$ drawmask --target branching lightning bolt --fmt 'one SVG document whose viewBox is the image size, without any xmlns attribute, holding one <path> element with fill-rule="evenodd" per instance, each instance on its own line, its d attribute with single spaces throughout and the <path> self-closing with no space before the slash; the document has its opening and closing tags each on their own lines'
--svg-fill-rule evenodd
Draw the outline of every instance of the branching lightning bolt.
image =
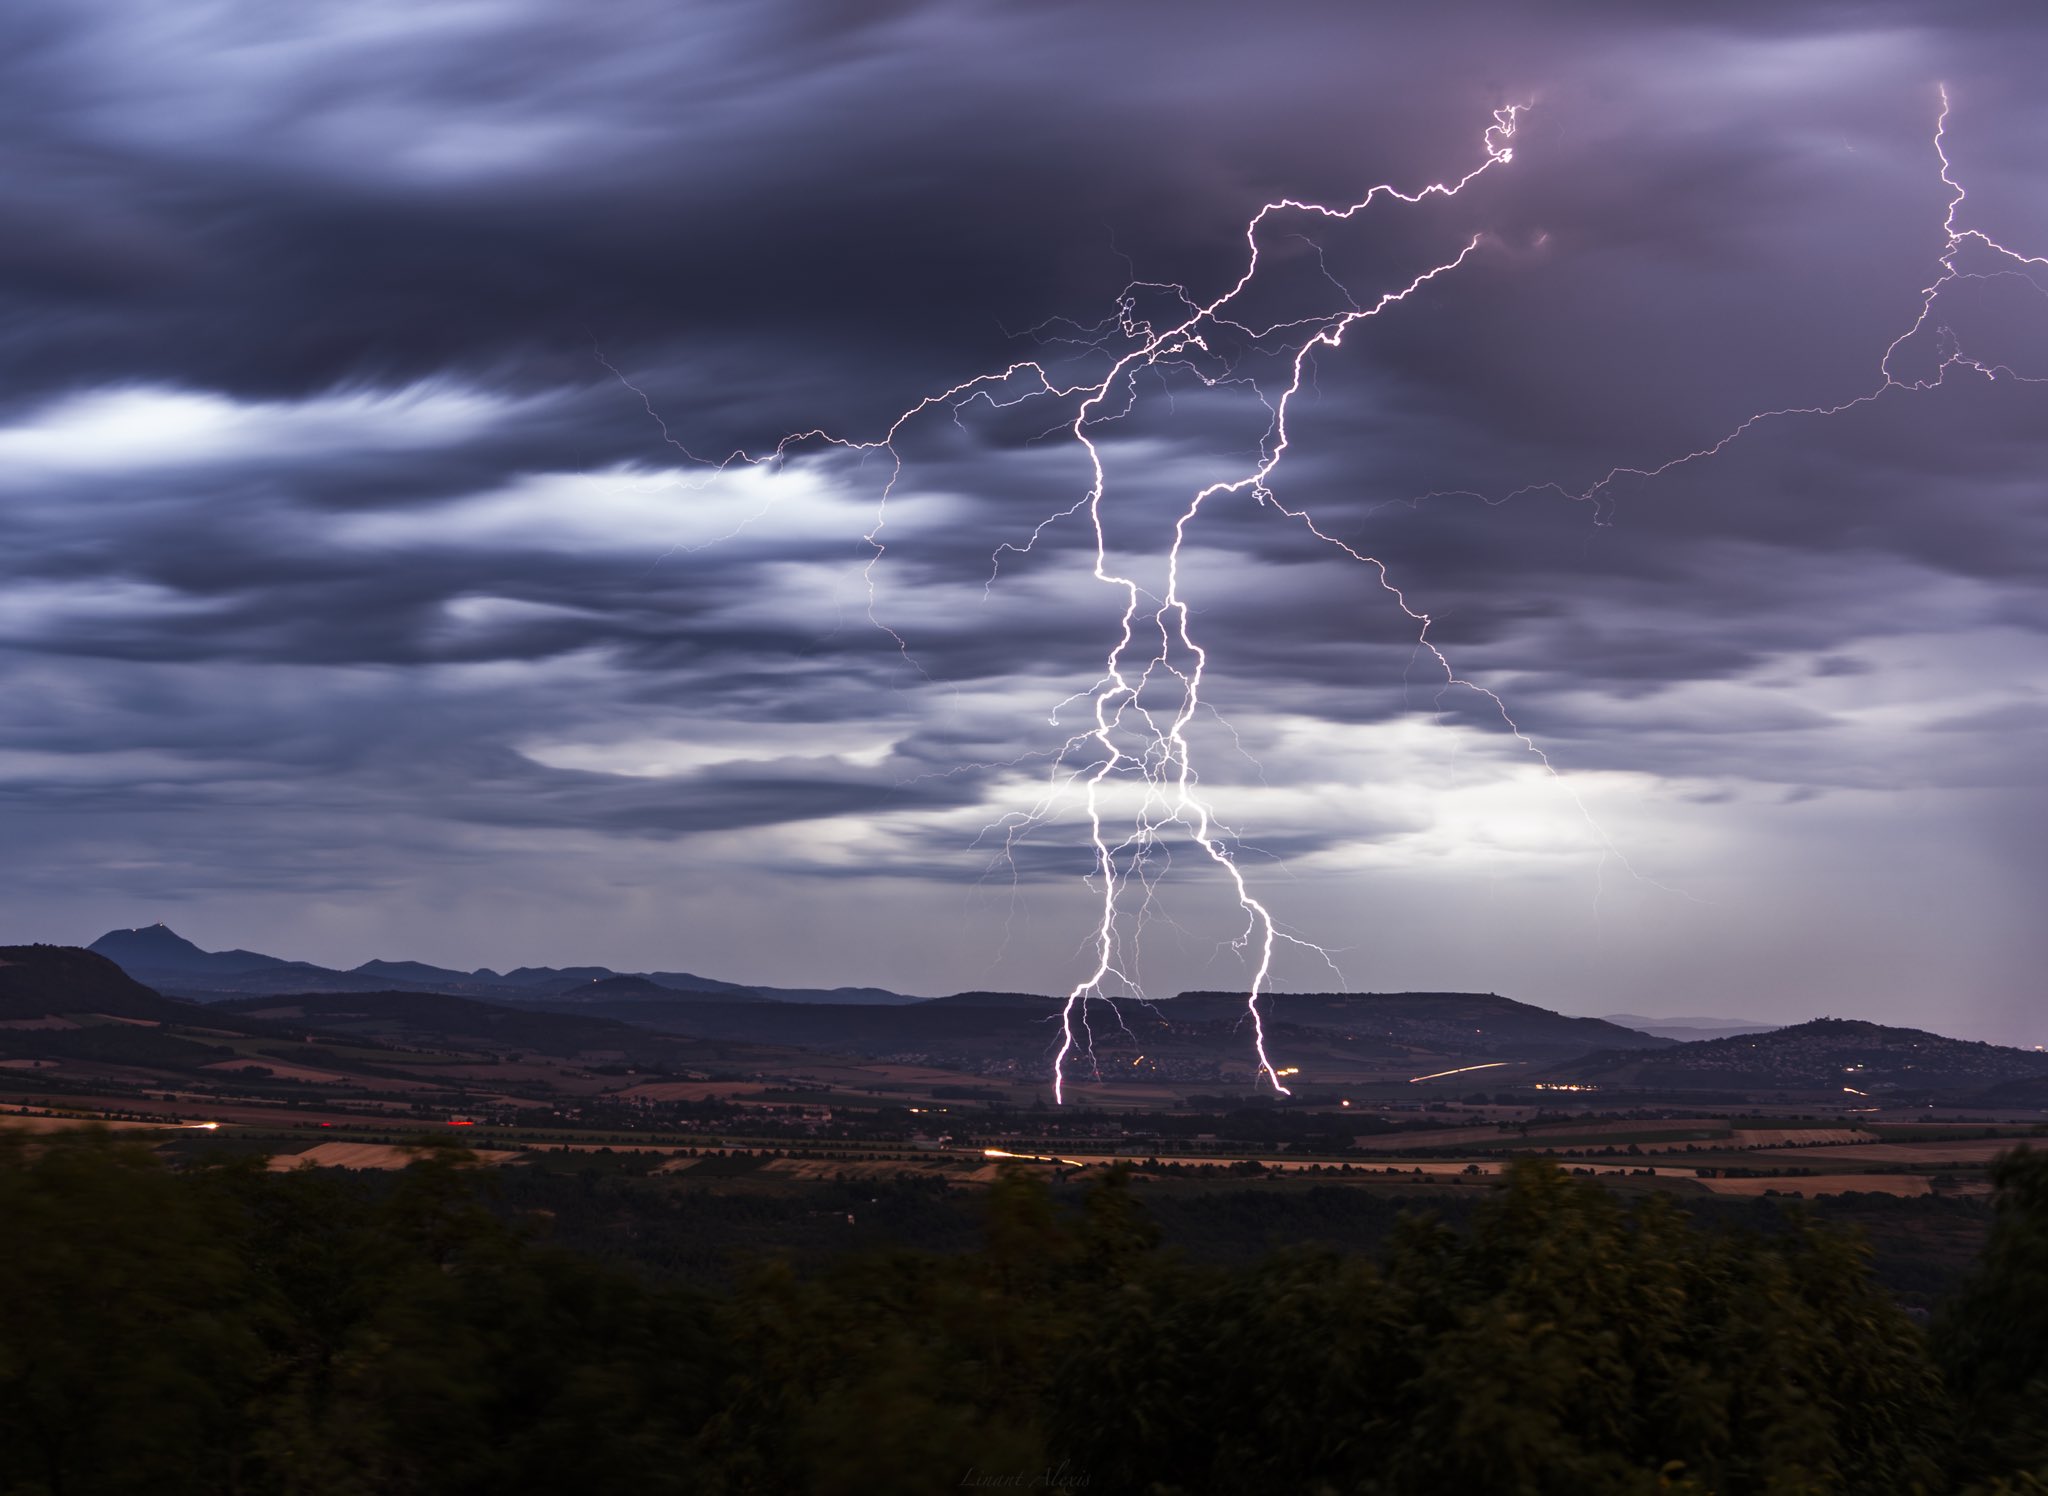
<svg viewBox="0 0 2048 1496">
<path fill-rule="evenodd" d="M 1920 292 L 1916 313 L 1908 326 L 1887 344 L 1877 364 L 1877 382 L 1870 390 L 1833 403 L 1767 409 L 1753 413 L 1712 442 L 1652 466 L 1615 466 L 1589 485 L 1575 489 L 1556 482 L 1531 483 L 1494 497 L 1465 490 L 1436 492 L 1422 497 L 1472 497 L 1494 505 L 1543 491 L 1594 506 L 1596 524 L 1610 522 L 1612 488 L 1623 479 L 1652 480 L 1683 467 L 1716 457 L 1759 425 L 1791 417 L 1833 417 L 1877 401 L 1890 393 L 1920 393 L 1939 387 L 1952 369 L 1963 368 L 1993 380 L 2003 377 L 2024 383 L 2048 383 L 2048 375 L 2023 375 L 2002 364 L 1990 364 L 1967 353 L 1951 329 L 1936 321 L 1936 305 L 1943 292 L 1958 281 L 1989 279 L 1997 275 L 2017 275 L 2048 296 L 2048 287 L 2033 279 L 2032 270 L 2048 269 L 2048 257 L 2028 256 L 2006 246 L 1979 229 L 1961 226 L 1958 215 L 1968 194 L 1955 177 L 1945 142 L 1951 103 L 1946 86 L 1942 86 L 1932 145 L 1939 167 L 1939 179 L 1949 192 L 1942 228 L 1944 244 L 1936 256 L 1937 274 Z M 1901 350 L 1931 325 L 1945 347 L 1932 375 L 1903 379 L 1893 367 Z M 1996 258 L 1998 271 L 1963 271 L 1956 259 L 1973 243 Z"/>
<path fill-rule="evenodd" d="M 1438 668 L 1444 690 L 1461 687 L 1485 697 L 1513 737 L 1561 784 L 1607 852 L 1621 857 L 1540 746 L 1516 724 L 1500 695 L 1462 675 L 1431 637 L 1432 615 L 1411 603 L 1382 560 L 1329 532 L 1305 509 L 1282 502 L 1271 483 L 1289 450 L 1288 409 L 1313 373 L 1317 350 L 1337 350 L 1351 329 L 1398 306 L 1478 253 L 1483 235 L 1379 296 L 1358 300 L 1322 267 L 1345 301 L 1340 309 L 1254 327 L 1236 311 L 1261 273 L 1262 229 L 1286 216 L 1349 222 L 1384 199 L 1410 205 L 1456 196 L 1477 179 L 1510 163 L 1521 105 L 1499 108 L 1482 136 L 1483 158 L 1461 176 L 1408 191 L 1383 183 L 1342 207 L 1282 198 L 1265 204 L 1244 224 L 1244 267 L 1227 289 L 1204 303 L 1177 285 L 1133 280 L 1119 297 L 1114 314 L 1091 327 L 1063 319 L 1040 338 L 1110 358 L 1101 378 L 1065 381 L 1039 359 L 1020 359 L 919 399 L 873 438 L 858 440 L 815 429 L 792 433 L 766 452 L 702 460 L 661 426 L 662 439 L 707 469 L 777 463 L 817 445 L 886 456 L 890 466 L 866 540 L 869 616 L 914 666 L 907 640 L 875 616 L 874 571 L 887 550 L 881 535 L 905 463 L 895 444 L 907 425 L 936 410 L 959 416 L 977 401 L 999 410 L 1042 401 L 1068 412 L 1047 429 L 1070 437 L 1088 466 L 1086 491 L 991 556 L 991 586 L 1008 556 L 1028 555 L 1053 525 L 1080 519 L 1093 532 L 1093 579 L 1123 596 L 1119 622 L 1096 683 L 1060 704 L 1088 701 L 1088 725 L 1053 752 L 1043 800 L 1000 821 L 1005 857 L 1068 790 L 1080 789 L 1091 844 L 1095 921 L 1084 945 L 1087 969 L 1062 1002 L 1051 1077 L 1056 1101 L 1063 1102 L 1070 1064 L 1093 1053 L 1089 1004 L 1145 995 L 1125 961 L 1124 904 L 1134 878 L 1144 896 L 1134 918 L 1140 927 L 1153 906 L 1155 849 L 1176 830 L 1222 875 L 1244 921 L 1231 943 L 1254 967 L 1244 998 L 1258 1078 L 1289 1095 L 1270 1056 L 1262 1003 L 1280 944 L 1297 944 L 1335 965 L 1327 951 L 1283 930 L 1230 852 L 1228 832 L 1201 791 L 1188 729 L 1200 710 L 1210 654 L 1196 638 L 1182 581 L 1182 551 L 1206 503 L 1225 495 L 1248 496 L 1374 572 Z M 1105 515 L 1111 485 L 1096 430 L 1125 416 L 1138 401 L 1137 376 L 1166 368 L 1192 374 L 1205 385 L 1247 385 L 1269 411 L 1270 421 L 1247 470 L 1196 489 L 1179 512 L 1164 554 L 1166 586 L 1157 596 L 1113 566 Z M 1717 455 L 1761 423 L 1798 416 L 1834 416 L 1898 391 L 1929 390 L 1960 366 L 1985 377 L 2048 381 L 1974 358 L 1937 318 L 1936 303 L 1950 284 L 1986 275 L 1958 267 L 1958 258 L 1972 243 L 2000 259 L 1998 274 L 2030 275 L 2048 260 L 2023 255 L 1958 221 L 1965 198 L 1944 145 L 1950 103 L 1945 88 L 1933 138 L 1942 181 L 1950 191 L 1936 276 L 1921 291 L 1917 316 L 1883 351 L 1875 388 L 1838 403 L 1757 411 L 1712 443 L 1652 466 L 1616 466 L 1584 488 L 1535 482 L 1494 497 L 1457 491 L 1493 504 L 1544 490 L 1590 504 L 1598 523 L 1610 522 L 1611 488 L 1625 478 L 1648 480 Z M 1227 335 L 1281 362 L 1287 382 L 1273 397 L 1217 359 L 1212 340 Z M 1932 324 L 1944 342 L 1932 376 L 1902 378 L 1893 367 L 1903 347 Z M 1132 819 L 1113 829 L 1104 805 L 1105 792 L 1119 778 L 1135 778 L 1144 794 Z M 1157 320 L 1138 311 L 1144 295 L 1163 297 L 1175 310 Z M 1147 704 L 1148 686 L 1178 691 L 1170 712 Z M 613 368 L 654 414 L 646 395 Z"/>
</svg>

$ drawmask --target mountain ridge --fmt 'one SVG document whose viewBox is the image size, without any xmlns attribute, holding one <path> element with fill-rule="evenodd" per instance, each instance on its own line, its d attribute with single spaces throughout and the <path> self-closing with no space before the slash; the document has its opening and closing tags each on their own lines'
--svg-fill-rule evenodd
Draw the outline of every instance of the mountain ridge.
<svg viewBox="0 0 2048 1496">
<path fill-rule="evenodd" d="M 1649 1053 L 1610 1050 L 1592 1053 L 1552 1071 L 1554 1077 L 1575 1083 L 1660 1090 L 1803 1090 L 1891 1100 L 2021 1083 L 2048 1082 L 2048 1053 L 1944 1036 L 1925 1030 L 1879 1024 L 1865 1020 L 1823 1017 L 1763 1033 L 1682 1043 Z"/>
<path fill-rule="evenodd" d="M 410 990 L 512 1003 L 544 1001 L 600 983 L 615 980 L 644 983 L 665 993 L 718 995 L 733 1001 L 832 1004 L 909 1005 L 928 1000 L 875 987 L 785 988 L 734 983 L 683 971 L 622 972 L 605 966 L 520 967 L 501 972 L 485 966 L 466 972 L 416 961 L 372 959 L 345 970 L 239 949 L 209 952 L 159 922 L 149 926 L 108 931 L 83 949 L 107 958 L 147 987 L 202 1001 L 293 992 L 380 992 L 402 985 Z"/>
<path fill-rule="evenodd" d="M 1544 1053 L 1557 1060 L 1599 1049 L 1655 1049 L 1677 1042 L 1597 1018 L 1569 1015 L 1495 994 L 1419 991 L 1391 993 L 1271 993 L 1262 995 L 1261 1005 L 1270 1018 L 1304 1027 L 1347 1030 L 1383 1025 L 1386 1035 L 1411 1042 L 1455 1039 L 1472 1052 L 1514 1051 L 1519 1058 Z M 1247 1001 L 1243 993 L 1188 991 L 1173 999 L 1192 1015 L 1221 1019 L 1242 1011 Z"/>
<path fill-rule="evenodd" d="M 0 1020 L 34 1020 L 76 1011 L 153 1022 L 200 1016 L 205 1010 L 198 1005 L 164 996 L 133 978 L 108 957 L 76 947 L 37 944 L 0 947 Z"/>
</svg>

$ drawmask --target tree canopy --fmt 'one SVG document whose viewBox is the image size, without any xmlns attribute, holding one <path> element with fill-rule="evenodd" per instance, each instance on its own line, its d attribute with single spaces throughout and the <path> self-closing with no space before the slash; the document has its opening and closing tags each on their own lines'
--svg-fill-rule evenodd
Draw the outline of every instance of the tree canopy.
<svg viewBox="0 0 2048 1496">
<path fill-rule="evenodd" d="M 484 1175 L 448 1149 L 427 1153 L 387 1188 L 329 1171 L 267 1172 L 258 1159 L 172 1170 L 144 1147 L 99 1134 L 0 1137 L 0 1493 L 10 1496 L 225 1492 L 328 1496 L 550 1492 L 902 1493 L 1031 1488 L 1194 1496 L 1211 1492 L 1604 1496 L 2048 1491 L 2048 1155 L 2016 1152 L 1997 1166 L 1997 1220 L 1979 1268 L 1923 1331 L 1876 1284 L 1855 1238 L 1808 1222 L 1767 1235 L 1702 1227 L 1664 1198 L 1633 1201 L 1537 1162 L 1518 1164 L 1464 1231 L 1416 1217 L 1375 1257 L 1296 1247 L 1242 1268 L 1194 1266 L 1163 1250 L 1126 1177 L 1107 1173 L 1073 1210 L 1021 1173 L 990 1190 L 982 1246 L 962 1255 L 872 1252 L 806 1275 L 770 1259 L 733 1293 L 663 1287 L 564 1250 L 483 1208 Z"/>
</svg>

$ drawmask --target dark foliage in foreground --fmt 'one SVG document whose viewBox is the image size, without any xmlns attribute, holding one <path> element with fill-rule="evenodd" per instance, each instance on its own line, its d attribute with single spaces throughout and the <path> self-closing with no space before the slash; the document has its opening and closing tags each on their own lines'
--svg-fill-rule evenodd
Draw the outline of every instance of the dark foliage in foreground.
<svg viewBox="0 0 2048 1496">
<path fill-rule="evenodd" d="M 1114 1175 L 1069 1213 L 1024 1177 L 993 1189 L 983 1247 L 960 1257 L 869 1254 L 809 1278 L 770 1263 L 732 1295 L 666 1289 L 530 1240 L 478 1204 L 488 1179 L 436 1155 L 380 1190 L 329 1172 L 266 1174 L 255 1161 L 171 1172 L 144 1149 L 99 1136 L 0 1142 L 0 1493 L 215 1493 L 903 1493 L 1011 1486 L 1139 1493 L 1727 1493 L 2048 1492 L 2048 1155 L 2015 1154 L 1998 1166 L 1999 1213 L 1980 1269 L 1923 1334 L 1873 1282 L 1855 1241 L 1812 1224 L 1765 1237 L 1703 1230 L 1662 1199 L 1631 1204 L 1540 1164 L 1521 1164 L 1465 1232 L 1411 1220 L 1378 1258 L 1293 1250 L 1245 1267 L 1194 1267 L 1157 1250 L 1155 1229 Z"/>
</svg>

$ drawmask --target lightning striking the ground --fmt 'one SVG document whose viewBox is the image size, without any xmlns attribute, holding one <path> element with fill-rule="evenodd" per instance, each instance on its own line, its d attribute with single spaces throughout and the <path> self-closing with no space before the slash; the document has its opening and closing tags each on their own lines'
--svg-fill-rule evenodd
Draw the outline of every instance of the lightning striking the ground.
<svg viewBox="0 0 2048 1496">
<path fill-rule="evenodd" d="M 1336 967 L 1328 951 L 1284 930 L 1230 850 L 1235 839 L 1202 789 L 1190 729 L 1202 711 L 1211 655 L 1197 637 L 1182 560 L 1206 507 L 1226 498 L 1250 499 L 1365 567 L 1406 620 L 1442 679 L 1440 689 L 1475 692 L 1572 801 L 1606 852 L 1622 859 L 1541 747 L 1516 724 L 1500 695 L 1460 674 L 1431 637 L 1432 617 L 1400 588 L 1384 562 L 1278 496 L 1274 481 L 1293 443 L 1287 419 L 1321 352 L 1339 350 L 1353 330 L 1396 309 L 1483 251 L 1487 236 L 1473 233 L 1389 288 L 1358 299 L 1317 260 L 1338 305 L 1265 320 L 1248 310 L 1281 227 L 1352 224 L 1380 204 L 1390 209 L 1457 197 L 1481 178 L 1511 165 L 1522 105 L 1498 108 L 1482 134 L 1480 156 L 1463 175 L 1406 189 L 1385 182 L 1336 207 L 1284 197 L 1264 204 L 1244 223 L 1242 268 L 1221 293 L 1202 301 L 1179 284 L 1131 281 L 1106 319 L 1057 338 L 1096 368 L 1073 376 L 1054 357 L 1019 359 L 917 400 L 872 438 L 854 439 L 814 428 L 790 434 L 768 451 L 702 459 L 661 426 L 661 438 L 707 469 L 780 463 L 819 447 L 880 456 L 889 464 L 865 538 L 869 618 L 915 667 L 910 641 L 876 615 L 875 571 L 885 555 L 889 503 L 905 473 L 898 441 L 911 424 L 934 413 L 1047 405 L 1060 412 L 1048 429 L 1070 439 L 1088 474 L 1083 492 L 991 556 L 991 586 L 1011 559 L 1029 555 L 1053 526 L 1080 522 L 1092 536 L 1092 579 L 1120 598 L 1119 617 L 1096 680 L 1059 705 L 1086 702 L 1086 725 L 1051 753 L 1043 800 L 1000 821 L 1006 853 L 1078 792 L 1089 841 L 1094 919 L 1084 944 L 1086 969 L 1061 1002 L 1050 1074 L 1056 1101 L 1064 1102 L 1072 1065 L 1093 1060 L 1091 1005 L 1145 1000 L 1132 954 L 1174 842 L 1193 848 L 1219 878 L 1242 919 L 1228 943 L 1251 967 L 1243 1002 L 1257 1077 L 1279 1094 L 1290 1094 L 1270 1054 L 1263 1003 L 1280 946 L 1293 944 Z M 1586 486 L 1539 481 L 1494 496 L 1456 492 L 1494 504 L 1546 491 L 1590 505 L 1597 523 L 1612 523 L 1612 490 L 1625 479 L 1646 481 L 1714 457 L 1765 422 L 1837 415 L 1894 393 L 1930 390 L 1958 368 L 1995 380 L 2048 381 L 1971 355 L 1938 313 L 1939 299 L 1956 282 L 2002 275 L 2032 276 L 2048 259 L 2025 256 L 1962 221 L 1966 196 L 1946 151 L 1949 99 L 1944 88 L 1932 144 L 1948 199 L 1935 275 L 1920 292 L 1916 316 L 1878 357 L 1876 386 L 1841 401 L 1758 411 L 1714 441 L 1655 465 L 1616 466 Z M 1192 489 L 1161 540 L 1153 583 L 1116 558 L 1111 536 L 1115 499 L 1102 431 L 1139 405 L 1139 376 L 1170 371 L 1210 389 L 1241 387 L 1266 410 L 1265 429 L 1241 466 Z M 1925 334 L 1934 337 L 1939 355 L 1929 373 L 1902 374 L 1905 351 Z M 1964 267 L 1970 252 L 1985 256 L 1988 270 Z"/>
</svg>

